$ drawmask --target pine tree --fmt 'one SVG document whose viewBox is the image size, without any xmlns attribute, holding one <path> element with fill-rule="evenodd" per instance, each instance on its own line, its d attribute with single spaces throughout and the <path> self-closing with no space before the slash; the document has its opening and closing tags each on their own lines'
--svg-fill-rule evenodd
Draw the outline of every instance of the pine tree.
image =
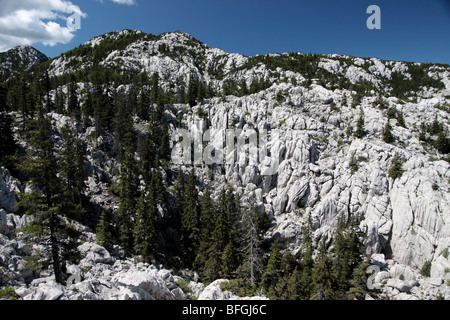
<svg viewBox="0 0 450 320">
<path fill-rule="evenodd" d="M 217 207 L 217 218 L 215 222 L 214 236 L 214 240 L 213 244 L 215 252 L 220 254 L 225 248 L 225 247 L 230 241 L 229 230 L 230 232 L 229 217 L 229 213 L 227 209 L 226 196 L 226 189 L 222 187 L 219 197 Z"/>
<path fill-rule="evenodd" d="M 0 167 L 4 166 L 10 169 L 13 169 L 14 163 L 11 158 L 15 153 L 17 148 L 14 139 L 12 129 L 13 121 L 11 116 L 5 113 L 0 111 L 0 148 L 1 152 L 0 153 Z"/>
<path fill-rule="evenodd" d="M 280 275 L 276 284 L 274 288 L 273 298 L 276 299 L 283 299 L 281 300 L 293 299 L 293 298 L 288 291 L 291 285 L 289 282 L 293 280 L 292 276 L 296 267 L 296 260 L 294 256 L 288 250 L 284 250 L 286 251 L 282 254 L 280 270 Z"/>
<path fill-rule="evenodd" d="M 216 279 L 211 279 L 206 276 L 205 268 L 207 268 L 207 261 L 209 260 L 211 253 L 211 244 L 213 240 L 214 236 L 214 225 L 216 212 L 215 211 L 215 203 L 211 197 L 211 193 L 208 187 L 204 192 L 201 198 L 200 203 L 200 230 L 199 249 L 194 263 L 194 267 L 199 273 L 202 278 L 205 278 L 206 281 L 212 281 Z"/>
<path fill-rule="evenodd" d="M 250 207 L 245 210 L 242 219 L 241 226 L 244 237 L 240 241 L 242 242 L 240 251 L 243 251 L 244 262 L 244 266 L 248 273 L 248 277 L 250 281 L 250 286 L 253 288 L 258 281 L 263 268 L 261 244 L 264 231 L 260 230 L 260 224 L 259 217 L 261 214 L 256 207 L 254 197 L 251 202 Z"/>
<path fill-rule="evenodd" d="M 82 205 L 82 196 L 86 187 L 85 182 L 85 173 L 83 169 L 84 162 L 86 159 L 86 147 L 82 139 L 76 138 L 73 131 L 67 127 L 62 127 L 61 131 L 64 142 L 61 152 L 61 178 L 63 179 L 65 187 L 66 195 L 73 204 Z"/>
<path fill-rule="evenodd" d="M 151 85 L 151 93 L 152 101 L 150 101 L 154 104 L 159 104 L 162 100 L 162 94 L 159 83 L 159 75 L 158 73 L 154 73 L 152 76 Z"/>
<path fill-rule="evenodd" d="M 354 269 L 352 277 L 349 282 L 350 286 L 347 295 L 349 300 L 364 300 L 366 296 L 368 290 L 367 285 L 367 276 L 366 271 L 369 264 L 363 261 Z"/>
<path fill-rule="evenodd" d="M 383 130 L 382 134 L 382 138 L 384 142 L 389 143 L 395 142 L 394 141 L 394 137 L 392 134 L 392 128 L 388 120 L 387 124 L 386 125 Z"/>
<path fill-rule="evenodd" d="M 95 139 L 96 144 L 97 143 L 97 139 L 102 135 L 103 135 L 105 129 L 103 125 L 104 125 L 101 115 L 102 111 L 102 98 L 103 92 L 102 88 L 100 84 L 96 84 L 94 88 L 93 96 L 94 114 Z"/>
<path fill-rule="evenodd" d="M 285 300 L 300 300 L 304 299 L 301 291 L 302 291 L 304 283 L 303 281 L 302 272 L 299 266 L 295 266 L 294 270 L 290 276 L 288 277 L 286 286 L 285 295 Z M 306 286 L 308 287 L 311 283 L 307 283 Z"/>
<path fill-rule="evenodd" d="M 45 96 L 46 108 L 47 112 L 52 112 L 54 107 L 50 94 L 50 92 L 52 89 L 52 82 L 49 75 L 48 70 L 45 71 L 45 76 L 43 81 L 44 83 L 44 88 Z"/>
<path fill-rule="evenodd" d="M 105 248 L 106 250 L 111 251 L 114 243 L 112 234 L 111 229 L 111 225 L 106 213 L 102 211 L 102 213 L 99 220 L 98 221 L 96 229 L 96 243 Z"/>
<path fill-rule="evenodd" d="M 387 115 L 388 120 L 393 119 L 395 119 L 397 116 L 398 111 L 397 110 L 395 107 L 390 107 L 387 111 L 386 115 Z"/>
<path fill-rule="evenodd" d="M 211 98 L 215 96 L 216 94 L 213 87 L 211 82 L 209 82 L 206 88 L 205 93 L 205 98 Z"/>
<path fill-rule="evenodd" d="M 419 136 L 419 140 L 425 142 L 427 141 L 427 137 L 426 133 L 427 129 L 426 123 L 422 122 L 420 126 Z"/>
<path fill-rule="evenodd" d="M 313 228 L 311 215 L 309 215 L 307 219 L 302 228 L 302 234 L 303 234 L 301 251 L 302 253 L 300 261 L 293 274 L 293 279 L 297 284 L 295 294 L 295 298 L 300 299 L 309 299 L 311 296 L 313 288 L 313 281 L 312 276 L 314 264 L 313 254 L 314 252 L 312 234 Z"/>
<path fill-rule="evenodd" d="M 351 173 L 352 175 L 358 171 L 358 162 L 353 154 L 352 157 L 349 163 L 349 166 L 351 170 Z"/>
<path fill-rule="evenodd" d="M 169 214 L 168 223 L 172 229 L 179 233 L 181 228 L 181 214 L 184 210 L 184 206 L 183 202 L 184 200 L 185 186 L 185 182 L 182 170 L 178 170 L 177 178 L 174 184 L 174 201 L 171 202 L 170 210 Z"/>
<path fill-rule="evenodd" d="M 156 111 L 153 116 L 151 126 L 151 135 L 152 139 L 155 143 L 156 147 L 156 153 L 159 159 L 169 161 L 171 156 L 170 141 L 169 128 L 168 123 L 166 117 L 165 108 L 164 104 L 161 103 L 157 105 Z"/>
<path fill-rule="evenodd" d="M 145 133 L 139 136 L 137 144 L 138 144 L 137 151 L 139 155 L 139 162 L 140 172 L 146 185 L 150 184 L 152 176 L 151 174 L 151 170 L 156 159 L 155 154 L 155 146 L 153 142 L 149 133 Z"/>
<path fill-rule="evenodd" d="M 401 177 L 402 176 L 404 171 L 402 168 L 402 161 L 399 155 L 397 154 L 396 154 L 393 159 L 388 174 L 390 175 L 388 176 L 394 179 L 394 180 Z"/>
<path fill-rule="evenodd" d="M 328 252 L 326 244 L 326 239 L 327 238 L 323 237 L 320 242 L 318 250 L 318 254 L 314 266 L 312 274 L 313 283 L 313 287 L 311 299 L 318 300 L 330 300 L 334 298 L 334 294 L 333 289 L 334 285 L 333 270 L 333 262 L 329 253 Z"/>
<path fill-rule="evenodd" d="M 429 130 L 428 130 L 431 135 L 435 135 L 439 134 L 442 130 L 442 126 L 438 120 L 437 116 L 436 114 L 435 118 L 429 127 Z"/>
<path fill-rule="evenodd" d="M 189 84 L 188 82 L 188 87 L 186 95 L 186 99 L 185 103 L 190 105 L 192 107 L 196 105 L 196 101 L 198 94 L 198 81 L 194 79 L 190 79 Z"/>
<path fill-rule="evenodd" d="M 37 120 L 30 120 L 31 131 L 27 133 L 26 140 L 28 147 L 28 154 L 22 158 L 19 168 L 29 176 L 31 184 L 39 190 L 22 196 L 19 205 L 29 215 L 35 218 L 21 230 L 23 236 L 27 241 L 44 245 L 44 258 L 40 255 L 33 255 L 30 261 L 45 265 L 52 263 L 55 279 L 59 283 L 63 283 L 62 272 L 63 262 L 67 259 L 77 259 L 76 247 L 79 234 L 70 223 L 66 222 L 63 218 L 68 214 L 64 210 L 64 197 L 62 181 L 58 176 L 59 168 L 55 147 L 52 141 L 52 129 L 50 120 L 42 116 L 42 111 Z"/>
<path fill-rule="evenodd" d="M 9 107 L 7 103 L 7 95 L 8 91 L 0 82 L 0 113 L 2 113 L 6 111 L 9 111 Z"/>
<path fill-rule="evenodd" d="M 159 162 L 158 158 L 155 159 L 154 169 L 152 169 L 152 175 L 150 183 L 151 184 L 150 189 L 151 191 L 152 189 L 154 199 L 157 205 L 162 205 L 166 203 L 167 202 L 166 197 L 165 191 L 165 187 L 161 170 L 163 170 L 157 165 Z"/>
<path fill-rule="evenodd" d="M 270 297 L 275 296 L 275 287 L 281 275 L 281 262 L 282 258 L 281 249 L 281 244 L 278 238 L 272 246 L 269 259 L 264 271 L 261 281 L 261 285 L 262 289 L 266 295 Z"/>
<path fill-rule="evenodd" d="M 197 186 L 197 179 L 193 168 L 190 173 L 187 182 L 184 197 L 184 209 L 181 218 L 181 249 L 182 255 L 187 266 L 192 266 L 193 263 L 198 252 L 200 236 L 200 210 Z"/>
<path fill-rule="evenodd" d="M 21 132 L 24 133 L 27 129 L 28 120 L 32 119 L 35 109 L 34 101 L 35 97 L 31 91 L 29 86 L 26 81 L 20 81 L 22 83 L 13 85 L 8 91 L 7 96 L 7 105 L 11 106 L 18 114 L 20 121 L 21 128 Z"/>
<path fill-rule="evenodd" d="M 119 196 L 120 204 L 117 213 L 118 226 L 120 235 L 121 243 L 126 255 L 132 254 L 134 245 L 133 232 L 135 220 L 136 208 L 136 201 L 138 194 L 138 175 L 137 162 L 135 157 L 134 134 L 130 131 L 125 134 L 124 141 L 124 154 L 120 169 Z"/>
<path fill-rule="evenodd" d="M 347 96 L 344 94 L 343 93 L 341 100 L 341 106 L 347 106 Z"/>
<path fill-rule="evenodd" d="M 250 94 L 253 94 L 259 92 L 261 89 L 259 85 L 259 80 L 257 79 L 253 79 L 250 86 L 249 91 Z"/>
<path fill-rule="evenodd" d="M 239 86 L 240 87 L 239 90 L 239 96 L 243 96 L 247 95 L 249 91 L 247 87 L 247 85 L 245 79 L 242 79 Z"/>
<path fill-rule="evenodd" d="M 99 102 L 95 106 L 99 109 L 95 111 L 99 113 L 100 129 L 108 131 L 113 132 L 115 125 L 115 116 L 116 112 L 113 97 L 117 97 L 116 88 L 111 89 L 108 85 L 106 88 L 106 92 L 103 92 L 103 88 L 102 90 L 100 84 L 98 88 L 100 91 L 95 92 L 98 94 L 96 98 Z"/>
<path fill-rule="evenodd" d="M 214 230 L 212 233 L 212 239 L 204 273 L 207 278 L 212 280 L 224 274 L 229 274 L 235 271 L 239 266 L 241 262 L 238 239 L 240 212 L 239 198 L 235 196 L 231 186 L 227 187 L 223 187 L 220 192 L 219 198 L 216 205 L 216 211 L 214 222 Z M 222 262 L 227 259 L 227 266 Z"/>
<path fill-rule="evenodd" d="M 335 290 L 334 294 L 339 298 L 346 298 L 346 294 L 350 287 L 350 281 L 352 278 L 354 270 L 358 267 L 362 260 L 362 256 L 364 249 L 361 239 L 361 235 L 358 229 L 359 221 L 357 217 L 353 217 L 347 222 L 343 214 L 338 217 L 338 224 L 333 239 L 334 248 L 333 269 L 333 276 L 335 283 Z"/>
<path fill-rule="evenodd" d="M 54 101 L 54 111 L 59 114 L 63 114 L 64 106 L 64 94 L 63 94 L 61 86 L 60 87 L 58 79 L 55 79 L 55 83 L 54 85 L 56 89 L 55 88 Z"/>
<path fill-rule="evenodd" d="M 228 221 L 229 228 L 228 233 L 229 238 L 233 244 L 236 251 L 238 250 L 238 245 L 236 242 L 239 238 L 240 224 L 242 213 L 241 200 L 239 194 L 235 193 L 233 187 L 229 184 L 226 194 L 226 202 Z"/>
<path fill-rule="evenodd" d="M 142 192 L 142 194 L 137 205 L 136 214 L 136 223 L 133 231 L 134 233 L 134 249 L 135 253 L 142 256 L 144 262 L 151 262 L 151 259 L 155 258 L 158 246 L 157 239 L 158 208 L 156 203 L 156 199 L 154 199 L 154 193 L 151 189 L 146 192 Z"/>
<path fill-rule="evenodd" d="M 219 252 L 215 250 L 211 250 L 211 251 L 205 264 L 205 266 L 203 272 L 203 277 L 204 281 L 211 282 L 219 278 L 220 276 L 221 271 L 222 267 L 221 262 L 221 252 Z"/>
<path fill-rule="evenodd" d="M 120 161 L 124 158 L 124 153 L 128 151 L 125 149 L 129 146 L 126 145 L 132 141 L 125 141 L 130 138 L 130 133 L 133 134 L 133 122 L 131 106 L 129 100 L 130 97 L 125 97 L 122 92 L 114 101 L 116 113 L 114 122 L 115 124 L 114 130 L 115 144 L 115 148 L 118 160 Z M 132 143 L 134 144 L 134 140 Z"/>
<path fill-rule="evenodd" d="M 357 138 L 361 138 L 363 137 L 365 132 L 364 129 L 365 122 L 364 118 L 364 114 L 361 110 L 361 112 L 360 116 L 357 121 L 357 126 L 356 130 L 354 134 Z"/>
<path fill-rule="evenodd" d="M 80 112 L 79 107 L 78 95 L 77 90 L 77 86 L 74 75 L 72 74 L 71 73 L 68 88 L 68 98 L 67 111 L 68 115 L 73 116 L 74 116 Z"/>
<path fill-rule="evenodd" d="M 150 119 L 149 114 L 149 110 L 151 103 L 150 90 L 143 86 L 142 85 L 140 92 L 138 103 L 138 105 L 137 116 L 141 119 L 147 121 Z"/>
<path fill-rule="evenodd" d="M 350 272 L 350 267 L 349 263 L 350 255 L 346 235 L 346 222 L 345 218 L 342 213 L 338 218 L 338 223 L 333 238 L 334 249 L 333 270 L 333 276 L 336 282 L 336 290 L 342 290 L 346 289 L 347 280 Z"/>
<path fill-rule="evenodd" d="M 435 148 L 442 154 L 448 154 L 450 151 L 450 140 L 447 136 L 445 132 L 446 131 L 442 131 L 438 133 L 438 136 L 434 143 Z"/>
<path fill-rule="evenodd" d="M 86 84 L 85 83 L 86 97 L 81 106 L 81 120 L 83 124 L 84 127 L 87 127 L 92 126 L 91 118 L 95 117 L 94 116 L 95 104 L 94 100 L 94 96 L 91 84 L 90 83 Z"/>
<path fill-rule="evenodd" d="M 138 94 L 138 90 L 135 76 L 132 83 L 129 86 L 128 90 L 127 99 L 128 109 L 132 117 L 137 116 L 139 111 Z"/>
<path fill-rule="evenodd" d="M 219 274 L 221 278 L 228 279 L 232 278 L 233 273 L 236 269 L 237 261 L 234 249 L 234 246 L 232 242 L 229 242 L 225 247 L 221 255 L 220 259 L 221 265 L 220 272 Z"/>
<path fill-rule="evenodd" d="M 169 128 L 166 116 L 166 113 L 164 101 L 164 95 L 159 85 L 159 77 L 156 72 L 152 77 L 152 101 L 156 106 L 152 111 L 150 117 L 149 116 L 150 121 L 148 129 L 149 133 L 150 142 L 152 143 L 151 147 L 153 150 L 154 155 L 158 156 L 160 160 L 165 161 L 163 160 L 169 161 L 171 153 L 170 148 L 170 141 Z"/>
<path fill-rule="evenodd" d="M 406 124 L 404 119 L 403 112 L 399 111 L 397 114 L 397 125 L 402 127 L 406 128 Z"/>
<path fill-rule="evenodd" d="M 201 104 L 203 101 L 205 97 L 205 93 L 206 89 L 204 83 L 200 81 L 198 81 L 197 97 L 196 101 Z"/>
</svg>

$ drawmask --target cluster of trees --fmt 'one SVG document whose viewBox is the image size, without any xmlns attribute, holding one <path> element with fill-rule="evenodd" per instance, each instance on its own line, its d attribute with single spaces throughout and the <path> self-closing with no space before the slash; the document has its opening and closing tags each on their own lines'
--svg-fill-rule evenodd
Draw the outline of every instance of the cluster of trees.
<svg viewBox="0 0 450 320">
<path fill-rule="evenodd" d="M 205 99 L 211 98 L 215 96 L 216 92 L 211 83 L 211 82 L 206 85 L 201 80 L 195 79 L 191 79 L 188 84 L 187 90 L 185 94 L 185 101 L 180 101 L 180 102 L 188 104 L 192 107 L 203 101 Z"/>
<path fill-rule="evenodd" d="M 429 87 L 438 89 L 442 89 L 445 87 L 442 81 L 438 79 L 433 78 L 428 75 L 428 71 L 432 64 L 423 64 L 407 63 L 408 67 L 408 71 L 407 72 L 411 75 L 410 79 L 404 76 L 401 71 L 392 72 L 391 79 L 387 81 L 386 85 L 388 85 L 392 88 L 391 95 L 396 97 L 403 98 L 416 93 L 420 91 L 422 87 Z"/>
<path fill-rule="evenodd" d="M 359 230 L 357 217 L 346 219 L 344 215 L 340 215 L 332 240 L 324 236 L 320 241 L 317 252 L 313 245 L 311 218 L 307 220 L 303 227 L 303 238 L 302 247 L 299 253 L 295 255 L 286 249 L 286 245 L 278 239 L 271 245 L 269 257 L 263 268 L 258 271 L 255 281 L 251 282 L 248 277 L 242 277 L 244 273 L 236 272 L 234 279 L 224 285 L 224 289 L 231 290 L 238 294 L 247 295 L 263 293 L 271 299 L 296 300 L 323 299 L 329 300 L 338 299 L 362 299 L 368 291 L 366 286 L 367 280 L 365 270 L 368 266 L 363 258 L 364 248 L 361 240 L 365 237 Z"/>
<path fill-rule="evenodd" d="M 426 143 L 429 143 L 435 147 L 440 153 L 444 154 L 448 154 L 450 151 L 450 139 L 448 136 L 448 132 L 445 128 L 443 124 L 440 123 L 436 117 L 431 124 L 427 124 L 426 122 L 422 122 L 420 126 L 419 137 L 420 140 Z"/>
<path fill-rule="evenodd" d="M 448 131 L 443 124 L 438 121 L 437 115 L 434 120 L 430 123 L 424 122 L 421 123 L 419 129 L 419 140 L 432 146 L 442 154 L 448 154 L 450 151 L 450 139 L 448 135 Z M 403 113 L 394 107 L 387 108 L 386 115 L 388 120 L 382 132 L 382 138 L 384 142 L 389 143 L 393 143 L 395 139 L 392 133 L 392 127 L 390 121 L 394 119 L 396 120 L 396 125 L 402 127 L 406 128 L 406 124 Z"/>
<path fill-rule="evenodd" d="M 264 211 L 260 213 L 253 200 L 246 208 L 241 205 L 239 196 L 234 193 L 231 186 L 221 189 L 217 202 L 213 200 L 208 189 L 200 199 L 198 227 L 198 244 L 190 247 L 197 248 L 195 255 L 190 256 L 194 259 L 192 265 L 206 283 L 219 278 L 232 278 L 235 273 L 245 274 L 245 278 L 254 282 L 262 263 L 262 253 L 263 237 L 270 226 L 270 222 Z M 182 231 L 182 241 L 184 233 L 187 237 L 192 233 Z"/>
</svg>

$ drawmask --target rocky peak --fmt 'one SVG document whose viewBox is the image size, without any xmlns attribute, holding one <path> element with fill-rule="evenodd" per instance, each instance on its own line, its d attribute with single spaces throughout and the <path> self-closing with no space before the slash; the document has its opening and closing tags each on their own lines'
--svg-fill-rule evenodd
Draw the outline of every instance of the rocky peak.
<svg viewBox="0 0 450 320">
<path fill-rule="evenodd" d="M 48 60 L 49 58 L 38 50 L 33 47 L 29 45 L 22 45 L 13 48 L 5 52 L 0 52 L 0 80 L 6 81 L 10 78 L 23 72 L 29 71 L 33 67 Z"/>
</svg>

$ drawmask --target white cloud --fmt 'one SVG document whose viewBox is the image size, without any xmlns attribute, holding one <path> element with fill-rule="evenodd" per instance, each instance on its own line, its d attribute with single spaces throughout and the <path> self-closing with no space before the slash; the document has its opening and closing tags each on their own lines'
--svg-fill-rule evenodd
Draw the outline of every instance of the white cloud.
<svg viewBox="0 0 450 320">
<path fill-rule="evenodd" d="M 4 51 L 17 45 L 38 43 L 53 46 L 59 43 L 65 44 L 69 42 L 73 39 L 76 28 L 75 21 L 88 16 L 79 7 L 66 0 L 1 0 L 0 13 L 0 51 Z M 61 23 L 56 22 L 60 19 Z"/>
<path fill-rule="evenodd" d="M 130 5 L 135 5 L 137 4 L 135 0 L 109 0 L 112 1 L 112 2 L 117 4 Z M 104 0 L 95 0 L 101 3 L 104 3 Z"/>
<path fill-rule="evenodd" d="M 135 0 L 110 0 L 113 2 L 119 4 L 131 5 L 135 5 L 136 4 Z"/>
</svg>

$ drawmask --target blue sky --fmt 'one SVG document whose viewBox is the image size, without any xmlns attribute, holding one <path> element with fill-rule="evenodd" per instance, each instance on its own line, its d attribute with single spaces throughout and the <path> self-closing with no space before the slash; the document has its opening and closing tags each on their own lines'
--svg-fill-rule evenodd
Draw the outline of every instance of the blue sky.
<svg viewBox="0 0 450 320">
<path fill-rule="evenodd" d="M 179 30 L 190 34 L 209 45 L 227 51 L 251 55 L 291 51 L 309 53 L 334 53 L 365 57 L 376 57 L 389 60 L 450 63 L 450 0 L 337 0 L 331 1 L 271 0 L 80 0 L 71 0 L 70 3 L 78 7 L 84 15 L 81 19 L 81 29 L 68 33 L 65 28 L 67 14 L 41 19 L 44 23 L 52 20 L 62 25 L 61 30 L 55 31 L 49 36 L 30 38 L 22 37 L 49 56 L 54 57 L 83 43 L 95 36 L 111 31 L 126 29 L 137 29 L 157 35 L 163 32 Z M 365 24 L 370 15 L 365 12 L 370 5 L 378 5 L 381 10 L 381 30 L 369 30 Z M 7 9 L 0 9 L 0 44 L 2 40 L 2 17 Z M 32 2 L 36 0 L 0 0 L 0 2 L 16 1 L 13 3 Z M 50 3 L 62 2 L 68 4 L 66 0 L 43 0 Z M 60 10 L 49 5 L 49 9 L 53 12 Z"/>
</svg>

